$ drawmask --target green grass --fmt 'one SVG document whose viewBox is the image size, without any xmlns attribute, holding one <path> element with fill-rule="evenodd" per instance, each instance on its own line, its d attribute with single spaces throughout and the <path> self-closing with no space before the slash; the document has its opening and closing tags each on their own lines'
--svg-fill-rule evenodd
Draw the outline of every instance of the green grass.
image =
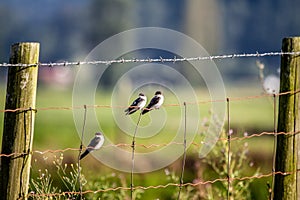
<svg viewBox="0 0 300 200">
<path fill-rule="evenodd" d="M 36 116 L 34 144 L 35 148 L 47 148 L 51 140 L 51 145 L 55 148 L 61 147 L 62 148 L 73 146 L 74 142 L 69 141 L 70 136 L 74 139 L 78 136 L 74 124 L 72 110 L 39 110 Z M 266 97 L 261 98 L 230 102 L 230 119 L 231 127 L 238 131 L 238 132 L 249 131 L 249 133 L 257 133 L 261 131 L 272 130 L 273 124 L 273 112 L 271 99 Z M 38 88 L 37 104 L 37 108 L 60 107 L 72 107 L 72 91 L 64 91 L 48 88 Z M 97 108 L 96 111 L 99 118 L 101 118 L 101 125 L 104 124 L 103 129 L 109 132 L 116 132 L 116 125 L 112 116 L 111 109 L 107 108 Z M 165 107 L 166 111 L 168 114 L 168 127 L 171 131 L 174 123 L 178 123 L 181 112 L 179 107 Z M 110 100 L 109 94 L 102 92 L 98 92 L 95 99 L 104 99 L 100 104 L 109 105 Z M 207 104 L 199 104 L 199 108 L 201 115 L 201 119 L 209 116 L 209 103 Z M 5 91 L 3 87 L 1 87 L 0 107 L 4 110 Z M 240 94 L 233 92 L 235 94 L 229 94 L 230 97 L 242 97 L 247 96 L 247 91 Z M 198 93 L 199 97 L 199 101 L 208 100 L 208 96 L 203 97 L 203 93 L 200 89 Z M 173 95 L 171 101 L 167 95 L 165 104 L 170 104 L 177 103 Z M 149 121 L 149 119 L 147 115 L 140 124 L 146 126 Z M 3 125 L 3 112 L 0 116 L 0 124 Z M 137 120 L 137 115 L 133 116 L 133 120 Z M 121 113 L 123 112 L 123 108 L 119 108 Z M 252 87 L 246 90 L 252 91 Z M 59 137 L 60 141 L 55 140 Z M 193 105 L 187 105 L 194 108 Z M 2 136 L 2 128 L 0 132 Z"/>
<path fill-rule="evenodd" d="M 80 144 L 80 139 L 74 124 L 72 110 L 39 110 L 39 108 L 58 107 L 72 107 L 72 91 L 64 91 L 51 88 L 42 87 L 38 89 L 37 104 L 38 111 L 36 115 L 34 138 L 33 149 L 43 151 L 43 150 L 52 149 L 78 148 Z M 230 124 L 234 131 L 234 136 L 241 136 L 243 132 L 254 133 L 258 133 L 262 131 L 268 131 L 272 130 L 273 122 L 273 111 L 270 97 L 261 98 L 230 102 Z M 267 163 L 263 161 L 270 161 L 273 142 L 272 137 L 259 137 L 244 141 L 249 143 L 250 154 L 256 165 L 261 167 L 264 172 L 270 171 L 271 162 Z M 145 144 L 169 142 L 171 138 L 178 128 L 178 124 L 182 122 L 177 118 L 181 118 L 182 107 L 175 107 L 169 106 L 164 108 L 168 115 L 167 122 L 159 134 L 153 137 L 151 141 L 137 138 L 137 143 L 143 143 Z M 131 143 L 132 136 L 124 134 L 124 131 L 118 128 L 112 116 L 110 108 L 96 108 L 97 115 L 101 121 L 101 126 L 106 136 L 117 143 L 122 142 Z M 88 157 L 82 164 L 83 170 L 86 174 L 88 179 L 96 179 L 105 174 L 110 173 L 115 171 L 105 166 L 92 157 Z M 157 185 L 169 183 L 167 179 L 161 177 L 166 177 L 162 170 L 135 177 L 135 185 Z M 34 170 L 48 168 L 55 170 L 51 164 L 51 160 L 53 155 L 49 153 L 44 155 L 34 154 L 34 157 L 37 161 L 34 166 Z M 261 94 L 260 89 L 243 87 L 241 90 L 230 90 L 228 96 L 231 97 L 241 97 L 257 95 Z M 96 100 L 102 99 L 96 103 L 101 104 L 109 105 L 110 101 L 110 93 L 101 91 L 96 94 Z M 161 198 L 160 196 L 175 190 L 175 188 L 171 188 L 165 193 L 163 189 L 145 191 L 146 196 Z M 76 163 L 78 152 L 66 151 L 64 154 L 64 162 L 69 163 Z M 201 120 L 210 116 L 210 110 L 209 103 L 205 104 L 199 104 L 198 108 L 201 112 Z M 0 87 L 0 107 L 4 110 L 5 91 L 3 87 Z M 207 92 L 200 90 L 197 93 L 200 102 L 209 99 Z M 165 105 L 176 103 L 176 98 L 167 92 Z M 191 146 L 189 152 L 190 159 L 197 160 L 195 147 Z M 151 122 L 149 117 L 145 116 L 140 126 L 146 126 Z M 0 120 L 0 137 L 2 137 L 3 112 L 1 113 Z M 178 172 L 180 164 L 178 161 L 172 164 L 174 170 Z M 191 170 L 188 165 L 187 174 L 194 174 Z M 137 120 L 137 115 L 132 117 L 133 122 Z M 133 128 L 130 121 L 125 125 Z M 125 174 L 126 180 L 129 181 L 129 174 Z M 195 105 L 188 105 L 192 109 L 196 109 Z M 123 112 L 123 108 L 119 108 L 118 112 Z M 157 113 L 163 111 L 158 111 L 152 115 L 156 116 Z M 142 148 L 138 151 L 145 151 Z M 144 134 L 139 131 L 138 134 Z M 126 148 L 130 151 L 132 149 Z"/>
</svg>

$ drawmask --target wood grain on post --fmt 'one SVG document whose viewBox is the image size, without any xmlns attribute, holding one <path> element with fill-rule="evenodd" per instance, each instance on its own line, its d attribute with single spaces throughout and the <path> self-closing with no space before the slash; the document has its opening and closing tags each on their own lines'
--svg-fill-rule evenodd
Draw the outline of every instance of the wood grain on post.
<svg viewBox="0 0 300 200">
<path fill-rule="evenodd" d="M 9 154 L 16 153 L 9 157 L 1 156 L 0 171 L 0 191 L 1 199 L 13 200 L 20 199 L 26 199 L 29 183 L 30 174 L 31 154 L 35 114 L 34 110 L 36 102 L 36 94 L 37 84 L 38 66 L 21 66 L 19 67 L 13 66 L 8 68 L 6 99 L 5 109 L 16 109 L 21 108 L 20 110 L 13 112 L 5 112 L 4 117 L 4 121 L 2 145 L 2 154 Z M 34 64 L 38 63 L 39 53 L 39 43 L 18 43 L 11 46 L 10 61 L 11 64 Z"/>
<path fill-rule="evenodd" d="M 276 162 L 275 167 L 275 172 L 288 172 L 285 174 L 275 174 L 274 195 L 274 199 L 287 200 L 295 200 L 300 199 L 300 179 L 298 169 L 300 169 L 300 136 L 298 132 L 300 131 L 300 93 L 295 93 L 291 93 L 286 95 L 281 95 L 279 99 L 278 128 L 278 132 L 294 133 L 295 134 L 279 135 L 277 137 Z M 300 55 L 284 55 L 281 57 L 280 92 L 299 91 L 300 87 Z M 300 52 L 300 37 L 293 37 L 291 38 L 284 38 L 282 44 L 282 52 Z"/>
</svg>

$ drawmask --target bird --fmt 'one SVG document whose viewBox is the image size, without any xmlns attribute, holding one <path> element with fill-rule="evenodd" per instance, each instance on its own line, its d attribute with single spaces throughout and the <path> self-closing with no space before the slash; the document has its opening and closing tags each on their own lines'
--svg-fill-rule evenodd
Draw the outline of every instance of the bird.
<svg viewBox="0 0 300 200">
<path fill-rule="evenodd" d="M 162 104 L 163 104 L 164 100 L 164 96 L 163 96 L 161 91 L 157 91 L 156 90 L 155 95 L 151 100 L 149 104 L 148 104 L 146 108 L 143 109 L 142 114 L 143 115 L 150 111 L 151 110 L 155 109 L 159 109 Z"/>
<path fill-rule="evenodd" d="M 102 133 L 101 132 L 97 132 L 96 134 L 95 132 L 95 137 L 91 140 L 85 151 L 85 152 L 80 155 L 80 160 L 82 159 L 91 152 L 95 150 L 96 150 L 100 149 L 104 142 L 104 137 Z"/>
<path fill-rule="evenodd" d="M 134 101 L 125 111 L 126 113 L 126 115 L 128 115 L 132 114 L 138 110 L 142 109 L 146 104 L 147 98 L 143 93 L 139 93 L 139 97 L 136 99 Z"/>
</svg>

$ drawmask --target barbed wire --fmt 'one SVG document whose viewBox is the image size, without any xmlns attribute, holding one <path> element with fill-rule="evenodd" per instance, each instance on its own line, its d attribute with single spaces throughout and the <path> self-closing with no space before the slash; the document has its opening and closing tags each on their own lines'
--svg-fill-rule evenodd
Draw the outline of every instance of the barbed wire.
<svg viewBox="0 0 300 200">
<path fill-rule="evenodd" d="M 260 95 L 249 96 L 239 97 L 229 97 L 222 99 L 212 100 L 206 100 L 195 102 L 186 102 L 186 104 L 191 105 L 197 105 L 210 103 L 219 102 L 226 102 L 228 98 L 232 101 L 239 101 L 255 99 L 262 98 L 277 96 L 279 96 L 291 94 L 295 94 L 300 93 L 300 89 L 295 91 L 289 91 L 276 94 L 266 94 L 264 93 Z M 71 110 L 82 109 L 82 105 L 80 106 L 58 106 L 44 107 L 38 108 L 32 109 L 37 112 L 37 111 L 58 110 Z M 128 106 L 124 105 L 86 105 L 87 108 L 119 108 L 121 109 L 128 108 Z M 14 109 L 8 109 L 0 110 L 0 112 L 4 113 L 7 112 L 11 112 L 26 111 L 30 109 L 31 108 L 18 108 Z M 161 107 L 181 107 L 184 105 L 180 104 L 166 104 Z"/>
<path fill-rule="evenodd" d="M 228 180 L 228 178 L 216 178 L 216 179 L 204 181 L 199 181 L 191 183 L 191 182 L 186 183 L 182 184 L 178 183 L 168 183 L 164 185 L 159 185 L 153 186 L 155 185 L 145 186 L 137 186 L 133 187 L 134 190 L 139 189 L 145 190 L 154 189 L 164 189 L 171 186 L 176 187 L 185 187 L 189 186 L 194 187 L 201 185 L 213 184 L 217 182 L 229 181 Z M 235 181 L 235 180 L 239 181 L 243 181 L 253 179 L 257 179 L 266 178 L 274 175 L 282 175 L 284 176 L 292 174 L 297 173 L 300 169 L 297 170 L 293 172 L 280 172 L 282 171 L 273 172 L 266 174 L 260 174 L 252 176 L 236 177 L 234 177 L 230 178 L 230 181 Z M 80 193 L 81 192 L 72 191 L 68 192 L 54 193 L 49 193 L 39 194 L 29 193 L 27 197 L 52 197 L 56 196 L 75 195 L 79 195 Z M 81 195 L 82 194 L 90 194 L 88 193 L 96 194 L 101 192 L 105 192 L 123 190 L 131 190 L 131 187 L 120 187 L 122 186 L 118 187 L 94 190 L 90 190 L 82 191 Z"/>
<path fill-rule="evenodd" d="M 164 58 L 160 56 L 159 58 L 147 58 L 137 59 L 139 58 L 124 59 L 124 58 L 112 60 L 106 60 L 84 61 L 74 61 L 72 62 L 68 61 L 60 62 L 34 63 L 30 64 L 21 64 L 23 63 L 16 64 L 4 63 L 0 63 L 0 67 L 29 67 L 33 66 L 48 67 L 62 66 L 63 67 L 69 66 L 92 65 L 109 65 L 113 64 L 134 63 L 149 63 L 153 62 L 168 63 L 185 62 L 210 60 L 227 59 L 239 58 L 252 57 L 262 57 L 271 56 L 294 55 L 300 55 L 300 52 L 268 52 L 260 53 L 257 51 L 254 53 L 247 53 L 233 54 L 217 55 L 207 56 L 189 57 L 179 58 L 175 57 L 171 58 Z"/>
</svg>

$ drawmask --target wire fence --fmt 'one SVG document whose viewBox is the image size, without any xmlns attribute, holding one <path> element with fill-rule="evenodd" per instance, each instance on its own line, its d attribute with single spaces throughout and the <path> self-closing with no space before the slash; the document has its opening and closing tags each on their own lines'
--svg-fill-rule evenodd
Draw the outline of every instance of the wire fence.
<svg viewBox="0 0 300 200">
<path fill-rule="evenodd" d="M 163 105 L 163 107 L 182 107 L 184 110 L 184 136 L 182 142 L 157 143 L 153 144 L 136 144 L 135 138 L 140 119 L 139 119 L 132 139 L 132 143 L 120 143 L 101 146 L 104 148 L 117 147 L 132 148 L 132 169 L 130 175 L 130 184 L 128 187 L 120 186 L 94 190 L 83 190 L 80 180 L 80 154 L 84 149 L 82 141 L 79 148 L 52 149 L 15 152 L 8 154 L 0 154 L 0 157 L 15 157 L 24 156 L 30 154 L 41 154 L 39 155 L 58 153 L 63 153 L 67 151 L 72 151 L 79 152 L 78 161 L 78 178 L 80 187 L 78 191 L 68 191 L 57 193 L 45 193 L 41 194 L 29 193 L 27 197 L 35 198 L 44 197 L 60 197 L 68 195 L 79 195 L 81 200 L 85 194 L 94 194 L 121 190 L 130 191 L 133 200 L 133 191 L 140 189 L 145 190 L 158 189 L 162 189 L 170 187 L 174 187 L 178 188 L 177 200 L 181 198 L 181 194 L 182 188 L 187 186 L 196 187 L 200 185 L 204 185 L 213 184 L 219 182 L 227 182 L 227 199 L 229 199 L 233 189 L 231 183 L 234 181 L 241 181 L 266 178 L 272 177 L 274 183 L 274 176 L 278 174 L 285 176 L 299 172 L 299 170 L 285 172 L 275 171 L 275 155 L 276 143 L 274 142 L 272 168 L 270 173 L 262 174 L 256 174 L 252 176 L 245 176 L 237 177 L 230 172 L 231 164 L 230 155 L 232 154 L 231 141 L 241 141 L 266 135 L 274 136 L 275 142 L 278 135 L 294 135 L 299 133 L 300 131 L 292 132 L 277 132 L 277 126 L 276 122 L 277 112 L 277 103 L 276 98 L 283 95 L 292 95 L 300 93 L 300 90 L 274 94 L 266 94 L 252 96 L 236 97 L 228 97 L 225 99 L 212 100 L 193 102 L 185 102 L 184 105 L 180 104 L 173 104 Z M 193 182 L 188 182 L 184 183 L 184 174 L 187 154 L 186 139 L 186 127 L 188 123 L 188 119 L 186 116 L 186 110 L 187 106 L 205 104 L 214 102 L 227 102 L 227 137 L 220 138 L 216 141 L 226 141 L 228 146 L 226 154 L 227 158 L 227 168 L 226 177 L 212 179 L 210 180 L 200 180 Z M 177 145 L 183 148 L 184 152 L 182 157 L 181 170 L 179 182 L 172 182 L 160 185 L 140 186 L 133 185 L 134 179 L 133 175 L 134 167 L 135 146 L 147 149 L 158 148 L 163 147 L 168 145 Z M 231 127 L 231 107 L 230 103 L 234 101 L 243 101 L 251 99 L 267 98 L 273 98 L 273 122 L 273 132 L 261 132 L 256 134 L 246 135 L 239 137 L 233 137 Z M 103 64 L 108 65 L 116 63 L 145 62 L 176 62 L 195 61 L 221 59 L 253 57 L 273 56 L 292 55 L 300 55 L 300 52 L 276 52 L 260 53 L 259 52 L 248 54 L 235 54 L 199 57 L 179 58 L 174 57 L 170 59 L 161 57 L 156 59 L 123 59 L 104 61 L 90 61 L 70 62 L 48 63 L 22 64 L 13 64 L 1 63 L 0 67 L 25 66 L 40 66 L 47 67 L 60 66 L 97 65 Z M 26 111 L 35 112 L 54 110 L 67 110 L 84 109 L 84 121 L 82 130 L 81 141 L 84 136 L 86 119 L 86 112 L 88 108 L 104 109 L 121 108 L 127 108 L 127 105 L 79 105 L 77 106 L 47 107 L 6 109 L 0 110 L 1 113 Z M 203 144 L 195 141 L 190 144 L 196 148 L 200 148 Z M 271 192 L 271 199 L 273 192 Z"/>
<path fill-rule="evenodd" d="M 230 185 L 233 180 L 240 181 L 255 179 L 259 179 L 269 177 L 274 177 L 275 174 L 288 175 L 299 172 L 297 171 L 291 172 L 285 172 L 275 171 L 273 162 L 272 172 L 265 174 L 261 174 L 252 176 L 236 177 L 228 173 L 226 178 L 218 178 L 211 180 L 201 181 L 189 183 L 184 183 L 183 180 L 186 157 L 186 141 L 155 144 L 136 144 L 133 139 L 133 143 L 122 143 L 105 145 L 101 148 L 119 147 L 132 148 L 133 162 L 134 164 L 134 147 L 139 147 L 147 149 L 163 147 L 169 145 L 177 145 L 184 148 L 184 154 L 182 162 L 182 169 L 179 183 L 169 183 L 164 185 L 138 186 L 133 186 L 133 170 L 131 173 L 131 183 L 130 187 L 116 187 L 103 189 L 99 189 L 94 191 L 90 190 L 83 191 L 81 186 L 79 191 L 57 193 L 39 194 L 29 193 L 28 197 L 52 197 L 56 196 L 58 197 L 68 195 L 78 195 L 82 197 L 82 195 L 91 193 L 94 194 L 111 191 L 128 190 L 132 193 L 134 190 L 141 189 L 145 190 L 172 187 L 179 187 L 178 199 L 180 199 L 180 192 L 182 187 L 190 186 L 195 187 L 201 185 L 212 184 L 218 182 L 227 182 L 228 186 L 228 199 L 232 189 Z M 263 132 L 255 134 L 247 135 L 240 137 L 232 137 L 232 133 L 230 127 L 230 101 L 242 101 L 250 99 L 256 99 L 268 97 L 272 97 L 275 99 L 279 96 L 300 93 L 300 89 L 299 91 L 292 91 L 270 95 L 268 94 L 264 94 L 255 96 L 251 96 L 228 98 L 219 101 L 227 101 L 227 123 L 228 131 L 227 137 L 219 138 L 218 141 L 227 141 L 228 147 L 227 155 L 232 154 L 230 146 L 232 141 L 241 141 L 256 137 L 260 137 L 266 135 L 271 135 L 275 136 L 282 135 L 294 135 L 299 133 L 300 131 L 296 132 L 276 132 L 276 123 L 274 123 L 274 132 Z M 79 148 L 54 149 L 40 150 L 33 150 L 30 152 L 17 152 L 9 154 L 0 154 L 0 157 L 16 157 L 31 154 L 41 154 L 39 155 L 58 153 L 63 153 L 67 151 L 72 151 L 81 152 L 86 149 L 81 144 Z M 103 105 L 92 105 L 88 106 L 84 105 L 85 106 L 71 107 L 56 107 L 38 108 L 34 109 L 30 108 L 20 108 L 12 110 L 1 110 L 0 112 L 6 112 L 29 111 L 35 111 L 62 110 L 83 109 L 86 111 L 87 108 L 96 108 L 100 109 L 107 108 L 113 108 L 115 106 Z M 164 105 L 164 107 L 170 107 L 174 106 L 186 108 L 189 104 L 193 105 L 198 104 L 210 103 L 213 101 L 206 101 L 184 103 L 184 105 L 176 104 Z M 203 143 L 193 142 L 190 144 L 199 149 Z M 116 106 L 117 108 L 125 108 L 128 106 Z M 230 164 L 230 160 L 228 160 L 229 165 L 227 166 L 229 172 Z M 273 108 L 275 113 L 276 106 L 274 104 Z M 274 113 L 274 122 L 276 117 Z M 78 162 L 80 165 L 80 161 L 78 158 Z M 185 127 L 187 122 L 185 121 Z M 82 134 L 84 133 L 84 128 Z M 134 167 L 133 163 L 132 167 Z"/>
</svg>

